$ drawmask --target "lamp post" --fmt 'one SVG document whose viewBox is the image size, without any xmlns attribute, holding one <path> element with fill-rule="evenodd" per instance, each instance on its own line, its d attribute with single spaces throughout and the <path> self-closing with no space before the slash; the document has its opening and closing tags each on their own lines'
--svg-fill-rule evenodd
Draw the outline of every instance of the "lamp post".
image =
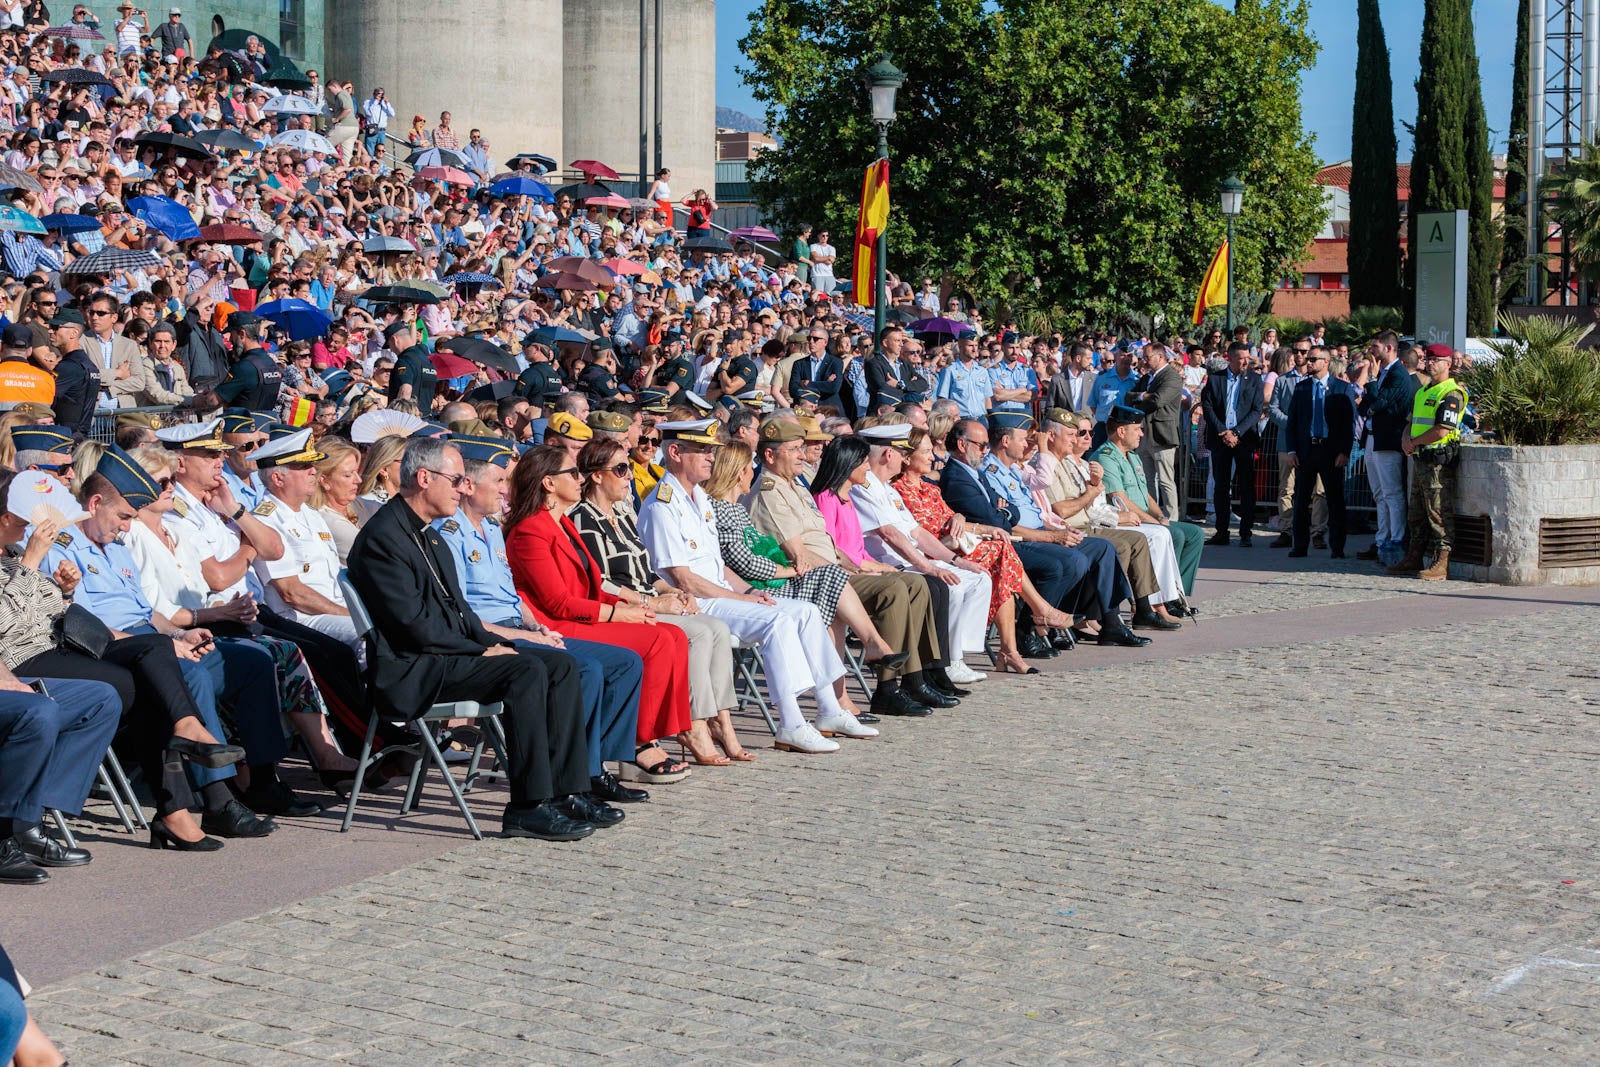
<svg viewBox="0 0 1600 1067">
<path fill-rule="evenodd" d="M 1233 284 L 1234 220 L 1241 212 L 1245 187 L 1235 174 L 1231 174 L 1219 184 L 1220 209 L 1227 222 L 1227 255 L 1226 259 L 1227 287 L 1226 329 L 1229 343 L 1233 341 L 1234 317 Z"/>
<path fill-rule="evenodd" d="M 897 90 L 905 81 L 905 75 L 884 55 L 862 72 L 862 80 L 868 90 L 871 118 L 878 131 L 878 160 L 889 159 L 888 128 L 896 118 L 895 99 Z M 874 322 L 874 352 L 881 352 L 881 337 L 886 323 L 887 307 L 886 280 L 886 232 L 881 232 L 877 237 Z"/>
</svg>

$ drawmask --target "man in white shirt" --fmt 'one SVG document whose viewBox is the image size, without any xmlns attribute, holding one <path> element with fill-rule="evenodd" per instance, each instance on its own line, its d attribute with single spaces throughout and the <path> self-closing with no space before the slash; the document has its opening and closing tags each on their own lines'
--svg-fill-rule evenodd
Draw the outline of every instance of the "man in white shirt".
<svg viewBox="0 0 1600 1067">
<path fill-rule="evenodd" d="M 837 257 L 836 249 L 829 242 L 829 232 L 823 231 L 818 233 L 816 241 L 810 247 L 812 284 L 815 290 L 825 294 L 832 294 L 837 283 L 833 271 L 833 265 Z"/>
</svg>

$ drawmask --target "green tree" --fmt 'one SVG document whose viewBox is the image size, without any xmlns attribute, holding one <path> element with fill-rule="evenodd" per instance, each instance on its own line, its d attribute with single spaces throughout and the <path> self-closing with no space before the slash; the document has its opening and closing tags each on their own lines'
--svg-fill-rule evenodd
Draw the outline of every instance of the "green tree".
<svg viewBox="0 0 1600 1067">
<path fill-rule="evenodd" d="M 1417 82 L 1418 104 L 1408 212 L 1409 247 L 1417 248 L 1417 216 L 1426 211 L 1468 210 L 1469 218 L 1467 325 L 1470 333 L 1489 333 L 1493 328 L 1495 309 L 1493 274 L 1500 255 L 1492 218 L 1492 168 L 1471 19 L 1471 0 L 1427 0 L 1424 12 L 1419 76 Z M 1414 292 L 1415 277 L 1414 260 L 1407 258 L 1407 288 Z"/>
<path fill-rule="evenodd" d="M 1235 289 L 1266 292 L 1299 260 L 1323 218 L 1311 142 L 1301 129 L 1297 79 L 1316 56 L 1302 0 L 1259 0 L 1232 14 L 1208 0 L 945 0 L 884 0 L 876 4 L 838 4 L 828 0 L 769 0 L 751 16 L 742 72 L 780 143 L 751 167 L 754 193 L 782 226 L 821 222 L 840 235 L 853 232 L 861 177 L 877 143 L 856 73 L 883 50 L 907 73 L 892 130 L 889 267 L 900 274 L 949 274 L 976 297 L 1024 309 L 1059 306 L 1102 319 L 1120 312 L 1184 316 L 1225 227 L 1217 209 L 1216 185 L 1232 170 L 1250 187 L 1243 216 L 1236 222 Z"/>
<path fill-rule="evenodd" d="M 1559 224 L 1569 244 L 1574 267 L 1582 278 L 1592 283 L 1600 282 L 1600 144 L 1593 143 L 1583 146 L 1582 154 L 1564 163 L 1558 173 L 1546 179 L 1542 189 L 1548 197 L 1546 212 L 1549 219 Z"/>
<path fill-rule="evenodd" d="M 1359 0 L 1352 140 L 1348 261 L 1352 307 L 1394 307 L 1400 303 L 1401 264 L 1396 142 L 1389 56 L 1377 0 Z"/>
<path fill-rule="evenodd" d="M 1500 264 L 1502 272 L 1513 272 L 1517 278 L 1502 277 L 1501 288 L 1511 300 L 1520 297 L 1525 287 L 1525 271 L 1518 266 L 1527 254 L 1526 198 L 1527 192 L 1528 117 L 1529 76 L 1528 67 L 1530 0 L 1519 0 L 1513 72 L 1512 99 L 1509 124 L 1507 169 L 1505 177 L 1503 243 Z"/>
</svg>

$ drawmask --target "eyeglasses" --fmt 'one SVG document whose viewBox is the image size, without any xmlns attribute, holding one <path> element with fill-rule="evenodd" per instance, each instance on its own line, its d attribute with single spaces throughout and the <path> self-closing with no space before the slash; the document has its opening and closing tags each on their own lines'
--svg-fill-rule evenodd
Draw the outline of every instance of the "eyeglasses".
<svg viewBox="0 0 1600 1067">
<path fill-rule="evenodd" d="M 88 309 L 87 314 L 92 317 L 102 317 L 113 316 L 116 314 L 114 310 L 100 309 Z"/>
<path fill-rule="evenodd" d="M 551 476 L 557 477 L 569 475 L 581 479 L 582 475 L 579 467 L 563 468 L 553 472 Z"/>
<path fill-rule="evenodd" d="M 641 436 L 639 439 L 639 444 L 644 445 L 655 445 L 659 444 L 661 440 L 661 436 Z"/>
<path fill-rule="evenodd" d="M 452 489 L 459 489 L 468 477 L 465 473 L 453 475 L 440 471 L 429 468 L 419 468 L 445 480 L 449 482 Z M 572 472 L 576 473 L 576 468 L 572 468 Z"/>
</svg>

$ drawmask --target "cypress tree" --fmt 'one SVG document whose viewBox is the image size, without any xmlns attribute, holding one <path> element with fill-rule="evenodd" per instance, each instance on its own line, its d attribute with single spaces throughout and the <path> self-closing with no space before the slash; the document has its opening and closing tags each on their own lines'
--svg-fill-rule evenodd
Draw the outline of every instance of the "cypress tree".
<svg viewBox="0 0 1600 1067">
<path fill-rule="evenodd" d="M 1513 72 L 1512 100 L 1508 136 L 1508 154 L 1504 201 L 1504 244 L 1500 261 L 1502 272 L 1509 270 L 1526 255 L 1526 205 L 1523 199 L 1527 189 L 1528 116 L 1529 77 L 1528 67 L 1530 0 L 1519 0 L 1517 34 Z M 1516 299 L 1525 289 L 1525 271 L 1517 270 L 1515 279 L 1502 278 L 1502 286 L 1510 282 L 1509 296 Z"/>
<path fill-rule="evenodd" d="M 1492 162 L 1488 154 L 1488 133 L 1471 22 L 1471 0 L 1426 0 L 1417 88 L 1418 102 L 1408 216 L 1409 248 L 1418 246 L 1417 217 L 1424 211 L 1468 210 L 1469 214 L 1469 243 L 1467 313 L 1469 332 L 1486 332 L 1494 317 L 1493 271 L 1499 259 L 1490 216 L 1492 205 Z M 1408 257 L 1406 273 L 1409 293 L 1414 294 L 1415 274 L 1413 261 Z"/>
<path fill-rule="evenodd" d="M 1394 129 L 1390 63 L 1377 0 L 1358 0 L 1356 83 L 1353 112 L 1348 257 L 1351 307 L 1392 307 L 1400 304 L 1400 222 L 1397 187 L 1397 144 Z"/>
</svg>

